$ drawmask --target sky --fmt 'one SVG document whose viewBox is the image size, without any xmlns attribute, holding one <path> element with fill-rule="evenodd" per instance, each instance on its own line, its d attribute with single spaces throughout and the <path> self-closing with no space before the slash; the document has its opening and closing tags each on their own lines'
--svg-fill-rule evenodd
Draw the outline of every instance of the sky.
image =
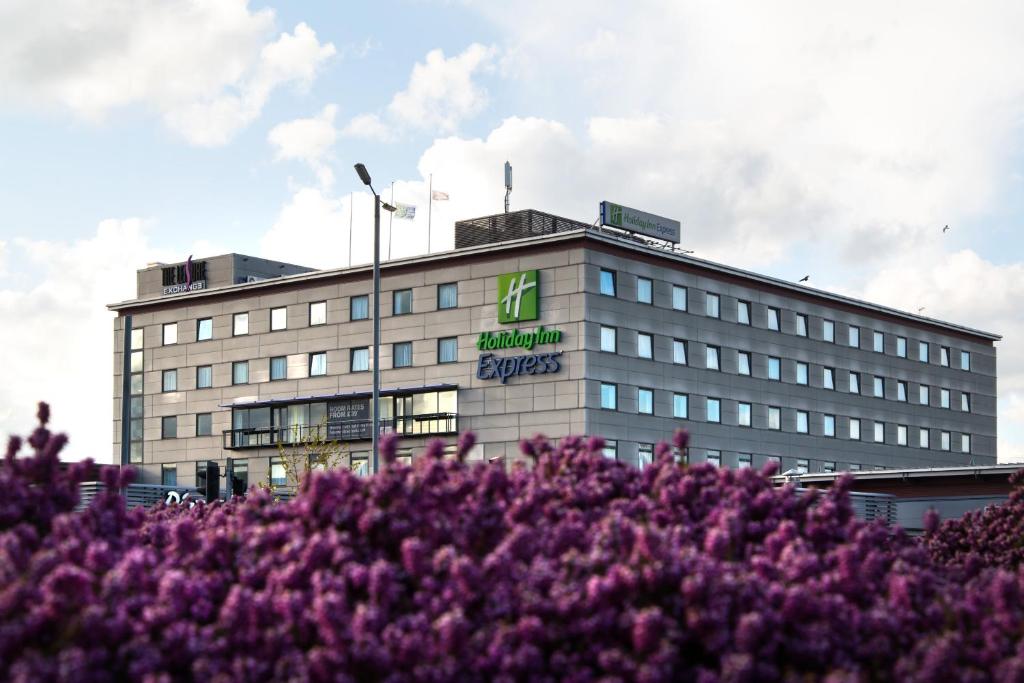
<svg viewBox="0 0 1024 683">
<path fill-rule="evenodd" d="M 351 167 L 365 162 L 384 198 L 417 206 L 416 220 L 395 220 L 384 246 L 393 258 L 452 248 L 453 220 L 502 211 L 504 161 L 515 169 L 512 209 L 534 208 L 590 222 L 604 198 L 678 219 L 683 224 L 683 247 L 705 258 L 821 288 L 1003 335 L 998 347 L 999 460 L 1024 462 L 1024 165 L 1024 8 L 1020 2 L 686 2 L 380 0 L 376 3 L 71 0 L 0 2 L 0 348 L 7 365 L 0 388 L 0 434 L 28 432 L 38 399 L 52 403 L 54 427 L 70 432 L 69 456 L 111 458 L 113 316 L 104 305 L 134 297 L 135 271 L 147 263 L 237 251 L 320 268 L 368 262 L 371 254 L 372 202 Z M 451 199 L 433 203 L 428 231 L 427 194 L 431 186 Z"/>
</svg>

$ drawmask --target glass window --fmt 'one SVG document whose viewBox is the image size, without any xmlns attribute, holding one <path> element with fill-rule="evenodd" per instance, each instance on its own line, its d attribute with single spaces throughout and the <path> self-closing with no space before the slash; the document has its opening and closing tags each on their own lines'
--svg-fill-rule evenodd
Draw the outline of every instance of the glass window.
<svg viewBox="0 0 1024 683">
<path fill-rule="evenodd" d="M 853 348 L 859 348 L 860 344 L 860 331 L 859 327 L 849 326 L 848 329 L 848 345 Z"/>
<path fill-rule="evenodd" d="M 164 370 L 162 373 L 162 392 L 170 392 L 177 391 L 177 369 L 172 370 Z"/>
<path fill-rule="evenodd" d="M 897 445 L 903 446 L 907 446 L 908 443 L 907 438 L 907 434 L 908 428 L 903 425 L 897 425 Z"/>
<path fill-rule="evenodd" d="M 350 319 L 354 321 L 357 320 L 364 320 L 369 318 L 368 295 L 355 295 L 350 298 Z"/>
<path fill-rule="evenodd" d="M 653 444 L 638 444 L 638 466 L 641 470 L 653 463 Z"/>
<path fill-rule="evenodd" d="M 721 467 L 721 452 L 718 450 L 707 450 L 705 456 L 705 461 L 710 464 L 716 467 Z"/>
<path fill-rule="evenodd" d="M 130 344 L 130 348 L 133 350 L 139 350 L 144 348 L 144 328 L 131 329 Z"/>
<path fill-rule="evenodd" d="M 766 311 L 767 315 L 767 326 L 769 330 L 780 331 L 780 311 L 776 308 L 768 307 Z"/>
<path fill-rule="evenodd" d="M 130 419 L 130 440 L 135 441 L 143 439 L 143 419 Z"/>
<path fill-rule="evenodd" d="M 961 434 L 961 452 L 970 453 L 971 449 L 971 436 L 968 434 Z"/>
<path fill-rule="evenodd" d="M 438 363 L 455 363 L 458 359 L 458 340 L 456 336 L 438 339 Z"/>
<path fill-rule="evenodd" d="M 874 441 L 877 443 L 884 443 L 884 423 L 875 421 L 874 424 Z"/>
<path fill-rule="evenodd" d="M 859 373 L 853 372 L 849 372 L 849 392 L 853 394 L 860 394 L 860 378 Z"/>
<path fill-rule="evenodd" d="M 611 460 L 617 460 L 618 441 L 614 440 L 606 440 L 602 450 L 602 455 Z"/>
<path fill-rule="evenodd" d="M 851 463 L 849 467 L 850 472 L 851 471 L 860 471 L 862 470 L 862 466 L 858 463 Z"/>
<path fill-rule="evenodd" d="M 673 362 L 677 364 L 687 365 L 687 347 L 685 341 L 676 339 L 678 340 L 673 340 Z"/>
<path fill-rule="evenodd" d="M 687 288 L 682 286 L 673 285 L 672 292 L 672 305 L 675 310 L 687 311 Z"/>
<path fill-rule="evenodd" d="M 177 438 L 177 416 L 164 416 L 161 420 L 161 438 L 164 439 Z"/>
<path fill-rule="evenodd" d="M 321 376 L 327 374 L 327 356 L 326 352 L 309 353 L 309 376 Z"/>
<path fill-rule="evenodd" d="M 835 325 L 833 321 L 827 320 L 823 320 L 823 340 L 827 342 L 835 342 Z"/>
<path fill-rule="evenodd" d="M 613 271 L 602 269 L 600 271 L 600 294 L 611 296 L 616 296 L 616 273 Z"/>
<path fill-rule="evenodd" d="M 637 350 L 639 358 L 651 359 L 653 356 L 653 340 L 651 334 L 642 333 L 638 333 L 637 340 Z"/>
<path fill-rule="evenodd" d="M 861 423 L 859 419 L 855 418 L 851 418 L 849 421 L 849 438 L 853 440 L 861 440 Z"/>
<path fill-rule="evenodd" d="M 919 428 L 919 448 L 929 448 L 929 430 L 926 428 Z"/>
<path fill-rule="evenodd" d="M 177 469 L 176 465 L 161 465 L 161 485 L 172 487 L 177 487 Z"/>
<path fill-rule="evenodd" d="M 803 362 L 796 362 L 796 380 L 797 384 L 804 385 L 808 385 L 809 369 L 808 364 Z"/>
<path fill-rule="evenodd" d="M 677 418 L 688 418 L 688 395 L 677 393 L 673 395 L 673 416 Z"/>
<path fill-rule="evenodd" d="M 750 303 L 745 301 L 739 300 L 737 303 L 737 323 L 745 325 L 750 325 Z"/>
<path fill-rule="evenodd" d="M 248 334 L 248 312 L 236 313 L 233 316 L 233 335 L 236 336 L 244 335 Z"/>
<path fill-rule="evenodd" d="M 287 307 L 279 307 L 277 308 L 272 308 L 270 312 L 270 327 L 271 331 L 283 330 L 287 328 Z"/>
<path fill-rule="evenodd" d="M 961 392 L 961 412 L 970 412 L 970 394 L 966 392 Z"/>
<path fill-rule="evenodd" d="M 617 388 L 615 384 L 605 383 L 600 384 L 600 394 L 601 408 L 615 410 L 617 409 Z"/>
<path fill-rule="evenodd" d="M 929 362 L 929 346 L 928 342 L 920 341 L 919 344 L 919 360 L 926 363 Z"/>
<path fill-rule="evenodd" d="M 777 430 L 781 430 L 781 408 L 777 407 L 768 407 L 768 429 Z"/>
<path fill-rule="evenodd" d="M 650 279 L 642 277 L 637 277 L 637 301 L 641 303 L 651 304 L 653 301 L 653 285 Z"/>
<path fill-rule="evenodd" d="M 780 380 L 781 374 L 781 359 L 769 356 L 767 366 L 768 378 L 772 380 Z"/>
<path fill-rule="evenodd" d="M 805 434 L 809 432 L 809 413 L 806 411 L 796 411 L 796 432 Z"/>
<path fill-rule="evenodd" d="M 751 360 L 749 352 L 739 351 L 737 356 L 738 374 L 750 376 L 751 372 Z"/>
<path fill-rule="evenodd" d="M 795 468 L 798 473 L 804 474 L 809 472 L 809 459 L 797 459 Z"/>
<path fill-rule="evenodd" d="M 130 391 L 131 395 L 139 395 L 143 393 L 143 373 L 135 373 L 130 376 Z"/>
<path fill-rule="evenodd" d="M 718 370 L 720 369 L 719 357 L 720 355 L 720 349 L 715 346 L 707 346 L 706 351 L 706 365 L 707 369 Z"/>
<path fill-rule="evenodd" d="M 140 397 L 132 397 L 130 400 L 130 418 L 139 418 L 143 416 L 143 399 Z M 141 434 L 137 437 L 141 439 Z"/>
<path fill-rule="evenodd" d="M 884 353 L 884 333 L 877 331 L 873 331 L 873 352 Z"/>
<path fill-rule="evenodd" d="M 964 370 L 969 371 L 971 367 L 970 354 L 968 351 L 961 351 L 961 369 Z"/>
<path fill-rule="evenodd" d="M 198 366 L 196 369 L 196 385 L 197 389 L 208 388 L 212 388 L 212 366 L 208 365 L 203 366 Z"/>
<path fill-rule="evenodd" d="M 897 357 L 907 358 L 907 342 L 906 338 L 902 337 L 897 337 Z"/>
<path fill-rule="evenodd" d="M 270 358 L 270 381 L 283 380 L 287 378 L 287 358 L 284 356 Z"/>
<path fill-rule="evenodd" d="M 940 432 L 940 448 L 945 451 L 949 451 L 951 447 L 951 433 L 947 431 Z"/>
<path fill-rule="evenodd" d="M 197 341 L 209 340 L 212 339 L 212 332 L 213 328 L 212 323 L 212 318 L 205 318 L 197 320 Z"/>
<path fill-rule="evenodd" d="M 807 337 L 808 335 L 808 327 L 807 316 L 803 314 L 796 314 L 796 333 L 798 336 Z"/>
<path fill-rule="evenodd" d="M 751 419 L 752 411 L 752 407 L 750 403 L 741 402 L 737 404 L 737 413 L 738 425 L 748 427 L 752 425 Z"/>
<path fill-rule="evenodd" d="M 950 409 L 950 391 L 947 389 L 940 389 L 940 408 Z"/>
<path fill-rule="evenodd" d="M 826 367 L 823 370 L 823 388 L 831 390 L 835 389 L 834 373 L 834 369 Z"/>
<path fill-rule="evenodd" d="M 412 289 L 404 289 L 393 291 L 393 315 L 402 315 L 412 313 Z"/>
<path fill-rule="evenodd" d="M 171 345 L 177 343 L 177 323 L 167 323 L 162 326 L 162 341 L 163 345 Z"/>
<path fill-rule="evenodd" d="M 822 473 L 834 473 L 836 470 L 836 463 L 834 462 L 826 461 L 822 463 Z"/>
<path fill-rule="evenodd" d="M 950 351 L 949 347 L 944 347 L 940 347 L 940 364 L 945 367 L 948 367 L 950 363 Z"/>
<path fill-rule="evenodd" d="M 400 368 L 412 366 L 412 342 L 401 342 L 393 344 L 393 368 Z"/>
<path fill-rule="evenodd" d="M 907 383 L 904 381 L 897 381 L 897 400 L 903 402 L 907 402 Z"/>
<path fill-rule="evenodd" d="M 752 455 L 748 453 L 737 453 L 737 467 L 741 469 L 746 468 L 750 468 L 752 465 Z"/>
<path fill-rule="evenodd" d="M 196 415 L 196 436 L 208 436 L 212 435 L 212 413 L 200 413 Z"/>
<path fill-rule="evenodd" d="M 876 397 L 884 398 L 884 377 L 874 376 L 873 379 L 873 395 Z"/>
<path fill-rule="evenodd" d="M 600 331 L 601 335 L 600 340 L 600 350 L 606 352 L 617 353 L 617 332 L 615 327 L 601 326 Z"/>
<path fill-rule="evenodd" d="M 248 361 L 232 362 L 232 383 L 235 385 L 247 384 L 249 380 L 248 375 Z"/>
<path fill-rule="evenodd" d="M 638 391 L 638 413 L 645 414 L 653 414 L 653 390 L 641 388 Z"/>
<path fill-rule="evenodd" d="M 823 415 L 823 435 L 827 437 L 835 437 L 835 415 Z"/>
<path fill-rule="evenodd" d="M 132 351 L 130 354 L 130 372 L 134 373 L 143 371 L 144 359 L 144 351 Z"/>
<path fill-rule="evenodd" d="M 710 293 L 706 293 L 706 313 L 707 317 L 720 318 L 720 299 L 718 294 Z"/>
<path fill-rule="evenodd" d="M 438 309 L 450 309 L 457 308 L 458 304 L 458 292 L 457 283 L 446 283 L 438 285 L 437 295 L 438 303 Z"/>
<path fill-rule="evenodd" d="M 286 486 L 287 482 L 286 471 L 283 458 L 277 456 L 270 458 L 270 483 L 272 487 Z"/>
<path fill-rule="evenodd" d="M 706 403 L 706 416 L 707 422 L 719 423 L 721 421 L 720 404 L 720 399 L 714 398 L 707 398 Z"/>
<path fill-rule="evenodd" d="M 369 371 L 369 351 L 367 347 L 351 348 L 350 355 L 350 372 L 360 372 Z"/>
<path fill-rule="evenodd" d="M 926 406 L 930 404 L 929 397 L 929 387 L 925 385 L 919 385 L 919 403 Z"/>
</svg>

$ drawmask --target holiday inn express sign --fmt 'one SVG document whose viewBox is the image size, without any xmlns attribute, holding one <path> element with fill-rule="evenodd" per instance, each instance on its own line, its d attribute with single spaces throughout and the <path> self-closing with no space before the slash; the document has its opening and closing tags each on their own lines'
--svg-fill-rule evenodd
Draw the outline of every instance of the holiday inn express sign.
<svg viewBox="0 0 1024 683">
<path fill-rule="evenodd" d="M 681 238 L 681 222 L 603 200 L 600 204 L 600 216 L 601 224 L 633 232 L 678 244 Z"/>
</svg>

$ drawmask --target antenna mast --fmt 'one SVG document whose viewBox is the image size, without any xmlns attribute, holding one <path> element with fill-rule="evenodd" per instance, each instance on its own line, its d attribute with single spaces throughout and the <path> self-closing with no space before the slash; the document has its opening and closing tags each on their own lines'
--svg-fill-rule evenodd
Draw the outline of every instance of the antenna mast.
<svg viewBox="0 0 1024 683">
<path fill-rule="evenodd" d="M 509 213 L 509 202 L 512 189 L 512 168 L 510 163 L 506 161 L 504 166 L 505 186 L 506 190 L 504 208 L 505 213 Z"/>
</svg>

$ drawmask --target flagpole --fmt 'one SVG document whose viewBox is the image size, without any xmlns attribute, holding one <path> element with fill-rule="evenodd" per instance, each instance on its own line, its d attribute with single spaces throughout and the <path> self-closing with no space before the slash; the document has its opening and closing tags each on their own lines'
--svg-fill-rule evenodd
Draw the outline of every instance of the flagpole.
<svg viewBox="0 0 1024 683">
<path fill-rule="evenodd" d="M 431 234 L 432 212 L 432 173 L 429 174 L 428 187 L 428 239 L 427 250 L 428 256 L 431 252 Z"/>
<path fill-rule="evenodd" d="M 388 246 L 388 261 L 391 261 L 392 230 L 393 219 L 394 211 L 389 211 L 389 223 Z M 391 206 L 395 206 L 394 201 L 394 181 L 391 182 L 391 201 L 389 202 Z"/>
<path fill-rule="evenodd" d="M 352 265 L 352 244 L 353 222 L 353 202 L 354 194 L 350 192 L 350 213 L 349 236 L 349 267 L 353 266 Z"/>
</svg>

